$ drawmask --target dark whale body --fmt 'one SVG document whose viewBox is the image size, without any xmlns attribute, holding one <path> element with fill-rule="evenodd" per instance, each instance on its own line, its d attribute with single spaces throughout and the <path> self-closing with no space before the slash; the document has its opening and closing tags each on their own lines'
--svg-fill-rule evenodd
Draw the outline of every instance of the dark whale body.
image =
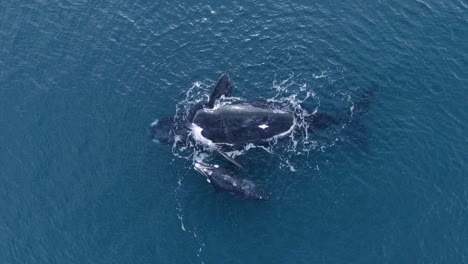
<svg viewBox="0 0 468 264">
<path fill-rule="evenodd" d="M 245 179 L 241 177 L 229 170 L 223 167 L 216 165 L 212 166 L 196 162 L 194 166 L 195 170 L 206 176 L 208 181 L 213 185 L 215 189 L 227 192 L 234 195 L 247 199 L 260 200 L 267 199 L 266 195 L 259 191 L 256 185 L 252 181 Z"/>
<path fill-rule="evenodd" d="M 295 118 L 293 114 L 289 112 L 254 106 L 247 104 L 234 104 L 220 107 L 216 109 L 202 109 L 197 112 L 192 122 L 202 129 L 202 136 L 210 140 L 214 143 L 222 143 L 234 145 L 240 144 L 253 143 L 261 141 L 266 141 L 280 135 L 286 134 L 292 131 L 295 123 Z"/>
</svg>

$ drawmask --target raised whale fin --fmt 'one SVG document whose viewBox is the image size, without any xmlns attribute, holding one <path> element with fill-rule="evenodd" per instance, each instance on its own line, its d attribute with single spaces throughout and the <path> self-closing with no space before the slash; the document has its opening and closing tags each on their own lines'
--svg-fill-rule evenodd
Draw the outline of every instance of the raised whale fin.
<svg viewBox="0 0 468 264">
<path fill-rule="evenodd" d="M 210 96 L 209 101 L 206 105 L 207 108 L 213 108 L 214 106 L 215 100 L 219 98 L 223 95 L 228 96 L 230 93 L 232 89 L 231 83 L 228 75 L 227 74 L 223 74 L 218 81 L 211 95 Z"/>
</svg>

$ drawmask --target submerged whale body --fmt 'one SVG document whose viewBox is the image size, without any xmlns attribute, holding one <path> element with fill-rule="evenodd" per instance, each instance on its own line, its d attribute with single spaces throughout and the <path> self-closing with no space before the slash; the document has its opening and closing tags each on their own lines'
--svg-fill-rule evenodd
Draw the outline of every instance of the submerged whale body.
<svg viewBox="0 0 468 264">
<path fill-rule="evenodd" d="M 207 103 L 203 106 L 199 106 L 189 112 L 188 123 L 178 123 L 176 118 L 170 117 L 155 121 L 150 128 L 150 136 L 157 142 L 173 144 L 178 140 L 184 142 L 188 140 L 197 143 L 190 145 L 204 148 L 218 153 L 228 161 L 241 168 L 240 164 L 225 153 L 225 149 L 240 147 L 252 143 L 260 143 L 278 139 L 290 135 L 295 129 L 299 117 L 282 104 L 258 101 L 249 103 L 244 102 L 226 104 L 215 107 L 216 100 L 223 96 L 228 97 L 232 90 L 231 82 L 227 74 L 223 74 L 217 83 Z M 244 179 L 225 166 L 215 166 L 194 161 L 194 169 L 206 176 L 209 181 L 215 188 L 244 198 L 265 200 L 265 195 L 261 195 L 256 185 L 251 181 Z M 308 131 L 312 132 L 342 122 L 343 118 L 339 119 L 327 113 L 314 111 L 314 113 L 305 116 L 304 120 L 307 124 Z M 371 94 L 367 94 L 357 105 L 361 108 L 355 111 L 361 114 L 367 111 Z"/>
</svg>

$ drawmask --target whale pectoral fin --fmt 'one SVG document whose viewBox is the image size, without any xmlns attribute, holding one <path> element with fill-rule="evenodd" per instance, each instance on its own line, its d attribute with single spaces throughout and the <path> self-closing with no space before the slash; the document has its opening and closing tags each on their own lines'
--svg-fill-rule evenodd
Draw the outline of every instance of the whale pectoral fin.
<svg viewBox="0 0 468 264">
<path fill-rule="evenodd" d="M 219 154 L 232 163 L 240 168 L 242 168 L 243 170 L 243 166 L 235 160 L 232 158 L 228 156 L 228 155 L 218 148 L 216 148 L 216 150 Z"/>
<path fill-rule="evenodd" d="M 210 96 L 209 101 L 206 105 L 206 107 L 211 108 L 215 107 L 214 106 L 215 100 L 219 98 L 223 95 L 228 96 L 230 93 L 232 89 L 231 83 L 228 75 L 227 74 L 223 74 L 220 78 L 215 87 L 211 95 Z"/>
</svg>

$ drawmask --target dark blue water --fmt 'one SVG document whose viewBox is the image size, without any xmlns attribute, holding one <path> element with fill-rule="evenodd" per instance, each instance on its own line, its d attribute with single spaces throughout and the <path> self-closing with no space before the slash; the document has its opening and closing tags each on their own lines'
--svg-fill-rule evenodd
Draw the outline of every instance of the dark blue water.
<svg viewBox="0 0 468 264">
<path fill-rule="evenodd" d="M 84 0 L 30 1 L 2 0 L 0 9 L 0 263 L 468 263 L 468 75 L 468 4 L 462 0 L 368 1 L 207 1 L 88 1 Z M 234 95 L 248 99 L 273 97 L 280 91 L 289 94 L 312 91 L 316 96 L 307 100 L 309 106 L 336 113 L 349 108 L 366 89 L 377 88 L 368 113 L 362 119 L 359 138 L 349 131 L 329 130 L 318 133 L 307 154 L 277 149 L 273 155 L 256 149 L 245 155 L 248 177 L 263 184 L 272 195 L 268 202 L 245 201 L 216 191 L 193 169 L 191 160 L 175 157 L 170 146 L 154 144 L 147 137 L 149 124 L 156 118 L 173 115 L 189 89 L 206 97 L 222 72 L 229 72 L 235 86 Z"/>
</svg>

